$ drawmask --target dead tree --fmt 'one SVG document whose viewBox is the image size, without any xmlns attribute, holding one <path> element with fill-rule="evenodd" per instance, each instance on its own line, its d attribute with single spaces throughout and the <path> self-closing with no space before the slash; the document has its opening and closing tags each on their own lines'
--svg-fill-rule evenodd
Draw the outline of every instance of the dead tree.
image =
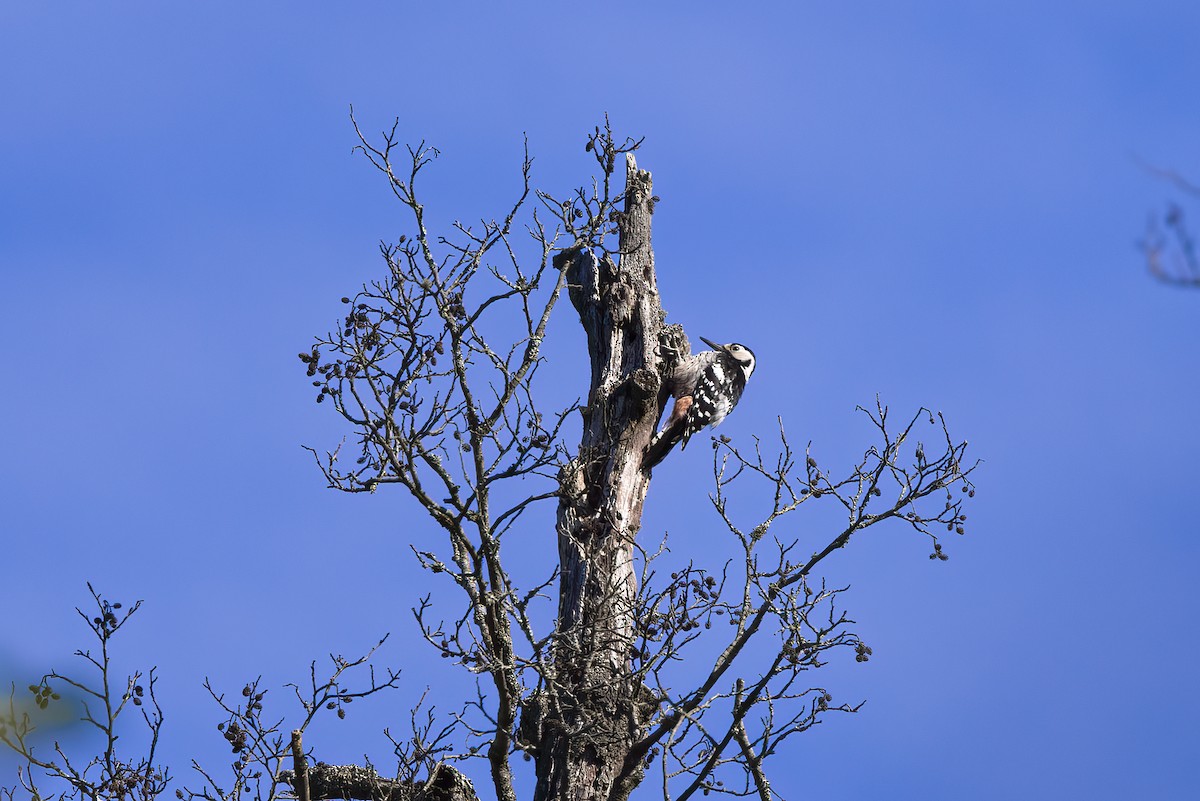
<svg viewBox="0 0 1200 801">
<path fill-rule="evenodd" d="M 366 670 L 367 661 L 334 657 L 331 675 L 294 688 L 304 713 L 296 727 L 264 713 L 265 693 L 254 681 L 229 696 L 208 688 L 228 718 L 219 728 L 236 755 L 228 780 L 195 764 L 204 785 L 180 796 L 221 801 L 276 798 L 462 801 L 484 797 L 515 801 L 524 785 L 536 801 L 626 801 L 636 789 L 683 801 L 698 792 L 777 798 L 766 764 L 830 712 L 858 710 L 815 682 L 813 673 L 842 649 L 864 662 L 871 654 L 839 606 L 844 588 L 827 586 L 814 569 L 873 526 L 891 522 L 927 536 L 936 562 L 947 559 L 938 530 L 964 533 L 963 501 L 974 495 L 965 443 L 952 439 L 941 416 L 921 409 L 897 425 L 880 401 L 861 411 L 874 443 L 838 472 L 819 467 L 813 444 L 798 454 L 778 422 L 775 436 L 740 448 L 725 437 L 713 439 L 711 504 L 714 524 L 728 533 L 728 554 L 669 554 L 657 537 L 648 547 L 640 529 L 651 477 L 642 460 L 663 410 L 674 364 L 691 350 L 681 326 L 665 325 L 650 237 L 655 198 L 650 176 L 633 159 L 639 142 L 615 137 L 606 123 L 586 138 L 597 169 L 591 184 L 559 199 L 533 190 L 527 150 L 516 200 L 504 216 L 434 234 L 416 188 L 436 149 L 400 146 L 395 128 L 372 141 L 355 124 L 360 147 L 407 213 L 410 232 L 380 246 L 387 273 L 348 297 L 340 325 L 300 355 L 320 402 L 335 409 L 352 432 L 341 447 L 312 455 L 331 487 L 354 494 L 399 489 L 441 530 L 439 540 L 416 536 L 408 544 L 419 564 L 461 600 L 455 609 L 421 598 L 413 610 L 419 634 L 440 657 L 477 677 L 479 690 L 448 715 L 436 715 L 422 699 L 410 715 L 411 736 L 393 739 L 395 771 L 321 763 L 321 743 L 302 738 L 313 717 L 399 685 L 395 671 L 350 687 L 350 671 Z M 586 332 L 591 377 L 574 405 L 547 410 L 539 393 L 542 342 L 564 289 Z M 516 532 L 557 541 L 557 562 L 531 581 L 505 557 L 505 542 Z M 834 506 L 839 520 L 823 538 L 801 537 L 791 520 L 814 505 Z M 486 775 L 491 787 L 477 792 L 467 775 Z M 522 761 L 532 762 L 532 776 L 517 778 Z"/>
<path fill-rule="evenodd" d="M 715 439 L 712 504 L 735 547 L 730 559 L 710 567 L 691 561 L 665 578 L 638 537 L 651 476 L 641 462 L 667 399 L 663 386 L 676 360 L 690 351 L 683 329 L 665 325 L 650 238 L 655 198 L 649 173 L 639 169 L 632 154 L 640 142 L 617 139 L 606 124 L 587 138 L 599 170 L 591 185 L 561 200 L 539 192 L 535 208 L 518 224 L 532 193 L 527 154 L 519 198 L 503 219 L 456 226 L 454 238 L 430 234 L 414 184 L 437 151 L 424 146 L 402 149 L 393 130 L 374 143 L 359 132 L 360 147 L 411 214 L 413 235 L 381 247 L 390 274 L 352 299 L 343 326 L 301 356 L 314 383 L 355 431 L 352 469 L 339 451 L 315 456 L 332 488 L 365 493 L 399 483 L 446 533 L 445 551 L 412 544 L 421 565 L 458 585 L 466 606 L 450 621 L 435 620 L 428 599 L 415 610 L 422 634 L 443 656 L 488 679 L 486 688 L 454 722 L 464 737 L 459 747 L 417 748 L 429 775 L 458 760 L 484 757 L 497 799 L 515 801 L 512 757 L 519 753 L 534 761 L 537 801 L 626 799 L 654 767 L 664 798 L 685 799 L 698 791 L 773 796 L 763 765 L 791 735 L 808 729 L 830 710 L 854 711 L 805 678 L 835 648 L 849 647 L 861 662 L 870 655 L 835 604 L 840 591 L 817 581 L 812 569 L 862 530 L 894 518 L 931 538 L 933 559 L 946 559 L 934 529 L 963 532 L 963 493 L 973 495 L 964 443 L 952 440 L 941 418 L 922 410 L 895 429 L 881 403 L 864 412 L 880 439 L 841 479 L 821 470 L 812 454 L 795 455 L 781 427 L 774 450 L 757 440 L 749 452 Z M 534 389 L 546 325 L 565 287 L 586 333 L 591 378 L 581 405 L 546 415 Z M 504 538 L 535 504 L 557 501 L 557 614 L 551 631 L 540 631 L 530 605 L 543 601 L 554 581 L 519 589 L 501 557 Z M 795 534 L 779 533 L 782 518 L 821 498 L 843 506 L 847 522 L 805 556 Z M 680 686 L 680 657 L 719 620 L 727 633 L 700 682 Z M 775 501 L 748 526 L 729 498 L 733 481 L 765 481 Z M 565 433 L 577 418 L 583 425 L 577 449 L 565 445 Z M 915 432 L 931 424 L 936 438 L 927 451 Z M 925 498 L 945 494 L 945 506 L 927 510 Z M 543 491 L 527 492 L 533 478 L 542 480 Z M 623 165 L 624 188 L 613 187 Z"/>
</svg>

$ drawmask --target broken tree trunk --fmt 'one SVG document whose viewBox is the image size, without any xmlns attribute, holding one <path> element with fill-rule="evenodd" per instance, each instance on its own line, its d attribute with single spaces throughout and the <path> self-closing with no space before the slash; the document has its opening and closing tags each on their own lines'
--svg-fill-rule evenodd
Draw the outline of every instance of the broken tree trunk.
<svg viewBox="0 0 1200 801">
<path fill-rule="evenodd" d="M 625 209 L 618 219 L 620 262 L 577 248 L 556 257 L 566 269 L 570 296 L 586 332 L 591 365 L 591 381 L 578 456 L 563 468 L 557 522 L 561 572 L 555 678 L 557 685 L 540 696 L 537 731 L 537 801 L 587 801 L 625 798 L 641 777 L 623 769 L 631 746 L 640 738 L 650 699 L 641 686 L 634 686 L 630 666 L 637 600 L 634 547 L 650 476 L 640 465 L 662 409 L 659 347 L 663 324 L 651 246 L 651 178 L 628 153 Z"/>
<path fill-rule="evenodd" d="M 332 801 L 336 799 L 357 799 L 361 801 L 476 801 L 479 797 L 469 779 L 455 768 L 442 764 L 438 765 L 426 780 L 399 780 L 380 775 L 372 767 L 327 765 L 322 763 L 308 767 L 299 759 L 295 771 L 281 771 L 280 781 L 291 786 L 300 800 L 306 792 L 313 801 Z"/>
</svg>

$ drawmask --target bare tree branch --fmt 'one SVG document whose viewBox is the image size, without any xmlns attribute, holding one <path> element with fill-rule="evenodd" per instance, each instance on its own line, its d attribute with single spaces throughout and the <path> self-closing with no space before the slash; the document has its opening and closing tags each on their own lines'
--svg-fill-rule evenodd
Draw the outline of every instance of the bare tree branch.
<svg viewBox="0 0 1200 801">
<path fill-rule="evenodd" d="M 1185 219 L 1185 213 L 1181 205 L 1171 202 L 1162 216 L 1152 215 L 1148 220 L 1145 234 L 1139 245 L 1151 275 L 1162 283 L 1175 286 L 1200 288 L 1200 256 L 1197 252 L 1195 239 Z M 1200 188 L 1177 171 L 1152 165 L 1139 159 L 1134 159 L 1142 169 L 1160 179 L 1168 182 L 1178 190 L 1193 198 L 1200 197 Z"/>
<path fill-rule="evenodd" d="M 75 653 L 87 664 L 87 678 L 77 678 L 51 671 L 36 684 L 27 687 L 32 697 L 30 704 L 18 703 L 15 686 L 10 693 L 6 712 L 0 715 L 0 741 L 14 751 L 23 762 L 18 779 L 23 790 L 34 798 L 50 798 L 41 781 L 57 787 L 58 798 L 97 799 L 153 799 L 165 790 L 170 779 L 168 770 L 157 763 L 157 748 L 164 719 L 157 697 L 155 669 L 119 677 L 112 672 L 111 643 L 141 606 L 140 600 L 125 610 L 121 603 L 107 600 L 88 584 L 94 607 L 87 612 L 76 608 L 99 648 L 98 654 L 84 649 Z M 98 736 L 98 749 L 90 757 L 75 759 L 57 741 L 53 747 L 53 755 L 47 756 L 32 743 L 38 727 L 37 712 L 46 710 L 53 704 L 78 704 L 79 719 Z M 142 727 L 140 739 L 121 718 L 128 706 L 139 710 Z M 122 739 L 140 744 L 138 757 L 125 756 L 117 741 Z M 78 698 L 69 698 L 67 687 L 78 692 Z"/>
</svg>

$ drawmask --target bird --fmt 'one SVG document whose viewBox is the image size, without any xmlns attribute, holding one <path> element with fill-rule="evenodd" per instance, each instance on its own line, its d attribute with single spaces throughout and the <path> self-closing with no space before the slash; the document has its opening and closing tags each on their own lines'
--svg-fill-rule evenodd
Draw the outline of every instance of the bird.
<svg viewBox="0 0 1200 801">
<path fill-rule="evenodd" d="M 679 363 L 668 378 L 666 385 L 675 401 L 671 414 L 663 428 L 652 438 L 643 460 L 643 468 L 648 470 L 659 464 L 680 441 L 683 450 L 691 436 L 705 427 L 718 425 L 736 406 L 757 364 L 753 351 L 741 343 L 717 344 L 701 336 L 700 340 L 713 349 L 686 358 Z"/>
</svg>

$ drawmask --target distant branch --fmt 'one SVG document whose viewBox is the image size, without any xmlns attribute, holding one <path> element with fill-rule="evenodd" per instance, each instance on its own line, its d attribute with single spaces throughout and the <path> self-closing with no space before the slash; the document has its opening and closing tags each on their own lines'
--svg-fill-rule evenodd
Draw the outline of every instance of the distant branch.
<svg viewBox="0 0 1200 801">
<path fill-rule="evenodd" d="M 1197 252 L 1196 242 L 1185 220 L 1184 209 L 1178 204 L 1171 201 L 1161 219 L 1156 215 L 1151 216 L 1147 223 L 1146 233 L 1139 243 L 1150 274 L 1162 283 L 1174 286 L 1200 288 L 1200 256 Z M 1139 166 L 1148 173 L 1171 184 L 1178 190 L 1194 198 L 1200 198 L 1200 187 L 1175 171 L 1154 166 L 1137 159 Z"/>
</svg>

